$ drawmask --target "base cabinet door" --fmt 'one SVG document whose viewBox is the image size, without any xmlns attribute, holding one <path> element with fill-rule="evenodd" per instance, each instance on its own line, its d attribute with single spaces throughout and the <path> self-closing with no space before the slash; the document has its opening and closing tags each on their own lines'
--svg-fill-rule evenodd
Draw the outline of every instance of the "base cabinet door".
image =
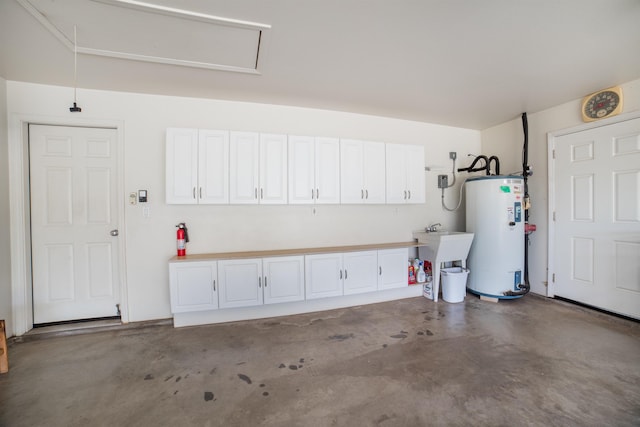
<svg viewBox="0 0 640 427">
<path fill-rule="evenodd" d="M 380 250 L 378 252 L 378 290 L 397 288 L 408 286 L 408 248 Z"/>
<path fill-rule="evenodd" d="M 342 254 L 319 254 L 317 255 L 309 255 L 305 257 L 305 277 L 306 299 L 313 299 L 343 295 L 343 283 Z"/>
<path fill-rule="evenodd" d="M 264 304 L 269 304 L 286 302 L 301 301 L 305 299 L 304 274 L 304 256 L 291 256 L 289 257 L 276 257 L 263 259 L 263 286 Z"/>
<path fill-rule="evenodd" d="M 243 307 L 259 305 L 263 304 L 262 275 L 262 259 L 236 259 L 234 260 L 222 260 L 218 261 L 219 294 L 219 307 L 224 308 Z"/>
<path fill-rule="evenodd" d="M 214 261 L 204 261 L 202 262 L 181 262 L 169 264 L 171 309 L 172 313 L 178 313 L 218 309 L 217 263 Z"/>
<path fill-rule="evenodd" d="M 378 286 L 378 275 L 376 274 L 377 266 L 377 251 L 366 251 L 360 252 L 343 253 L 344 284 L 344 295 L 363 293 L 376 291 Z"/>
</svg>

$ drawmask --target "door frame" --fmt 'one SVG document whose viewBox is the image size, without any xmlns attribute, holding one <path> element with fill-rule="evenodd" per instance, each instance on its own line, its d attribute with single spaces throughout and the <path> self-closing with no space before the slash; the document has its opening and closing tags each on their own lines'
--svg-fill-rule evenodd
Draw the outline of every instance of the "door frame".
<svg viewBox="0 0 640 427">
<path fill-rule="evenodd" d="M 640 118 L 640 111 L 630 112 L 599 121 L 587 123 L 565 129 L 549 132 L 547 135 L 548 161 L 547 159 L 548 171 L 548 216 L 547 220 L 548 226 L 547 247 L 548 245 L 547 276 L 547 297 L 555 297 L 556 286 L 555 283 L 555 252 L 554 248 L 555 236 L 555 225 L 554 214 L 556 209 L 555 202 L 555 160 L 554 156 L 556 145 L 556 138 L 570 134 L 580 132 L 635 119 Z"/>
<path fill-rule="evenodd" d="M 17 114 L 12 114 L 9 118 L 9 138 L 8 142 L 10 230 L 12 313 L 15 336 L 21 336 L 33 328 L 33 300 L 31 266 L 30 199 L 28 142 L 28 124 L 76 127 L 98 127 L 115 129 L 117 134 L 117 177 L 116 196 L 119 201 L 124 200 L 124 122 L 119 120 L 108 120 Z M 118 224 L 121 231 L 118 241 L 118 254 L 120 289 L 120 300 L 121 322 L 129 323 L 129 312 L 126 276 L 126 261 L 125 208 L 124 203 L 117 203 Z"/>
</svg>

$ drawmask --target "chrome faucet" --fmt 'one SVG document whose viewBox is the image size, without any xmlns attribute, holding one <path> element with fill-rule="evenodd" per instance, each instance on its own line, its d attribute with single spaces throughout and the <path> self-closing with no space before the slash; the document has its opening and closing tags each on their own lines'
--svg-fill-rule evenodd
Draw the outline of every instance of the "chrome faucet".
<svg viewBox="0 0 640 427">
<path fill-rule="evenodd" d="M 431 225 L 426 228 L 425 229 L 426 232 L 436 232 L 438 231 L 437 227 L 441 226 L 441 223 L 436 223 Z"/>
</svg>

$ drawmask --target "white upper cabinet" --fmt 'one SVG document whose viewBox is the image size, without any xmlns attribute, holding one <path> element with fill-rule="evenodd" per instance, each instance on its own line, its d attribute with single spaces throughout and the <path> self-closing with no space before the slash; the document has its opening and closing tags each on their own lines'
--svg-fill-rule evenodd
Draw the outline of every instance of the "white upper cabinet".
<svg viewBox="0 0 640 427">
<path fill-rule="evenodd" d="M 341 203 L 385 203 L 385 145 L 381 143 L 344 139 L 340 141 L 341 197 Z"/>
<path fill-rule="evenodd" d="M 424 147 L 415 145 L 386 144 L 386 200 L 388 204 L 403 203 L 425 203 Z"/>
<path fill-rule="evenodd" d="M 228 168 L 229 150 L 229 135 L 228 131 L 168 128 L 166 139 L 166 203 L 171 204 L 227 204 L 229 200 Z"/>
<path fill-rule="evenodd" d="M 258 204 L 259 169 L 259 134 L 252 132 L 230 132 L 230 203 L 235 204 Z"/>
<path fill-rule="evenodd" d="M 261 134 L 250 132 L 230 132 L 230 204 L 287 204 L 287 136 L 278 134 Z"/>
<path fill-rule="evenodd" d="M 289 204 L 340 204 L 340 172 L 339 167 L 340 161 L 339 140 L 335 138 L 300 136 L 289 136 L 288 150 L 289 154 Z"/>
<path fill-rule="evenodd" d="M 198 186 L 198 129 L 190 129 L 168 128 L 166 132 L 166 204 L 198 204 L 196 190 Z"/>
<path fill-rule="evenodd" d="M 259 167 L 260 171 L 259 188 L 259 203 L 264 204 L 287 204 L 287 136 L 282 134 L 260 134 L 260 163 Z"/>
<path fill-rule="evenodd" d="M 199 161 L 198 172 L 198 199 L 200 204 L 229 204 L 229 134 L 227 131 L 209 130 L 200 130 L 198 138 L 198 157 Z"/>
</svg>

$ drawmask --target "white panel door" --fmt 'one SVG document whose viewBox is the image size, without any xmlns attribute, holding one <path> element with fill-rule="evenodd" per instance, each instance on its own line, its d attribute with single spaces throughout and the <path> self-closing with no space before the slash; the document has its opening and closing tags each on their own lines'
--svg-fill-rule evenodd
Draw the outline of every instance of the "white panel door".
<svg viewBox="0 0 640 427">
<path fill-rule="evenodd" d="M 408 261 L 409 257 L 407 248 L 402 248 L 398 249 L 378 250 L 378 290 L 406 287 L 408 284 Z"/>
<path fill-rule="evenodd" d="M 172 313 L 176 313 L 211 310 L 218 308 L 217 280 L 217 265 L 216 261 L 201 261 L 199 262 L 175 262 L 169 264 L 170 282 L 170 291 L 171 309 Z"/>
<path fill-rule="evenodd" d="M 555 236 L 553 243 L 555 274 L 554 290 L 556 295 L 631 317 L 640 318 L 640 118 L 561 136 L 555 138 L 555 160 L 553 165 L 555 177 Z"/>
<path fill-rule="evenodd" d="M 230 204 L 258 204 L 259 167 L 259 134 L 251 132 L 230 132 Z"/>
<path fill-rule="evenodd" d="M 223 308 L 242 307 L 260 305 L 263 303 L 262 276 L 262 259 L 239 259 L 237 260 L 224 260 L 218 261 L 219 301 L 219 307 Z"/>
<path fill-rule="evenodd" d="M 314 139 L 316 143 L 315 152 L 315 189 L 316 204 L 336 204 L 340 203 L 340 146 L 338 138 L 318 137 Z"/>
<path fill-rule="evenodd" d="M 376 291 L 378 282 L 377 273 L 377 251 L 366 251 L 362 252 L 351 252 L 343 254 L 344 282 L 344 295 L 363 293 Z"/>
<path fill-rule="evenodd" d="M 197 194 L 198 176 L 198 130 L 186 128 L 168 128 L 166 132 L 166 204 L 198 204 Z"/>
<path fill-rule="evenodd" d="M 276 257 L 263 259 L 263 283 L 264 303 L 268 304 L 284 302 L 300 301 L 304 300 L 304 256 L 290 256 L 288 257 Z"/>
<path fill-rule="evenodd" d="M 108 129 L 29 125 L 31 213 L 34 324 L 91 318 L 115 316 L 119 314 L 117 306 L 120 301 L 120 292 L 117 237 L 111 235 L 111 230 L 118 230 L 117 199 L 117 131 Z"/>
<path fill-rule="evenodd" d="M 385 150 L 386 152 L 386 201 L 390 204 L 407 203 L 408 198 L 407 183 L 405 152 L 404 146 L 396 144 L 386 144 Z"/>
<path fill-rule="evenodd" d="M 216 130 L 200 130 L 198 136 L 198 200 L 200 204 L 229 204 L 229 132 Z"/>
<path fill-rule="evenodd" d="M 260 162 L 259 167 L 260 171 L 259 204 L 287 204 L 287 136 L 282 134 L 260 134 Z"/>
<path fill-rule="evenodd" d="M 305 277 L 306 299 L 312 299 L 343 295 L 343 283 L 342 254 L 319 254 L 305 256 Z"/>
</svg>

